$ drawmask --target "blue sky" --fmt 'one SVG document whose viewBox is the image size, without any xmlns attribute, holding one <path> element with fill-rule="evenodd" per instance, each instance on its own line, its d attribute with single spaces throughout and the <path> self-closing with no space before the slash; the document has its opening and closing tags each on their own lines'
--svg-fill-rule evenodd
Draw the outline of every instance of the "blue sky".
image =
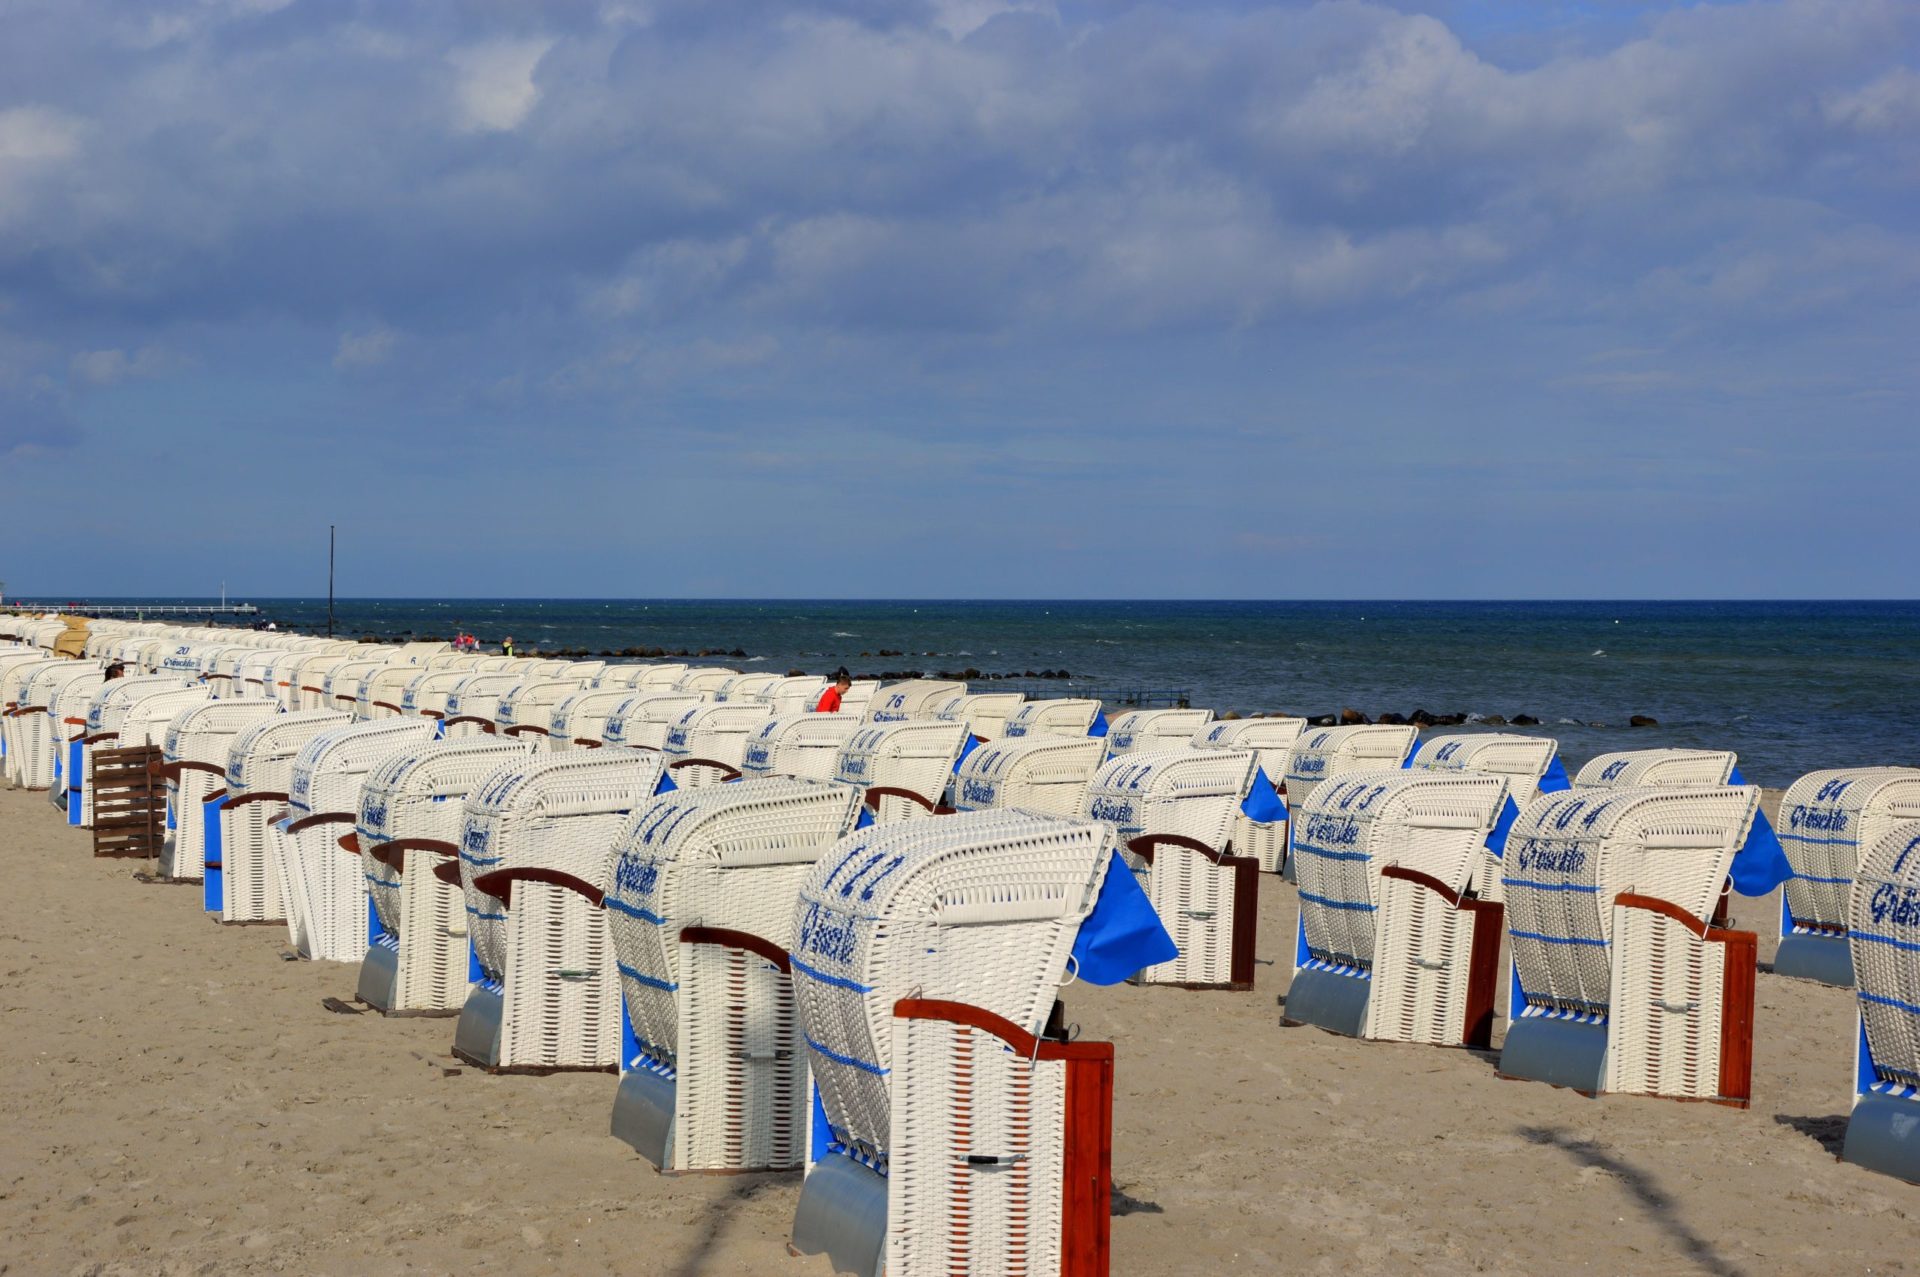
<svg viewBox="0 0 1920 1277">
<path fill-rule="evenodd" d="M 338 523 L 343 594 L 1172 597 L 1905 596 L 1920 594 L 1911 512 L 1920 460 L 1920 8 L 1906 0 L 1829 0 L 1681 5 L 1538 0 L 1244 5 L 842 0 L 777 6 L 748 1 L 0 0 L 0 576 L 14 593 L 312 593 L 324 587 L 326 525 Z"/>
</svg>

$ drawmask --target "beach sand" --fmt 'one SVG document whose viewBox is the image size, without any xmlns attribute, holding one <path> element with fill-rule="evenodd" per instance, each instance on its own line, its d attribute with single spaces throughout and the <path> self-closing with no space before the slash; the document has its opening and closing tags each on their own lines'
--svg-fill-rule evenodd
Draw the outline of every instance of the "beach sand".
<svg viewBox="0 0 1920 1277">
<path fill-rule="evenodd" d="M 128 861 L 98 861 L 39 794 L 0 790 L 0 1006 L 0 1273 L 827 1273 L 826 1261 L 785 1255 L 798 1176 L 662 1177 L 606 1132 L 612 1076 L 491 1077 L 450 1058 L 451 1020 L 332 1014 L 321 999 L 352 997 L 354 967 L 282 961 L 283 927 L 219 928 L 200 913 L 198 887 L 139 884 Z M 1849 1096 L 1854 1021 L 1849 992 L 1761 975 L 1752 1110 L 1624 1097 L 1593 1100 L 1538 1084 L 1501 1081 L 1484 1054 L 1358 1042 L 1279 1023 L 1295 914 L 1291 887 L 1263 881 L 1259 984 L 1254 994 L 1070 987 L 1066 1007 L 1086 1037 L 1116 1042 L 1114 1273 L 1257 1272 L 1904 1272 L 1914 1265 L 1920 1189 L 1836 1162 Z M 1770 958 L 1778 901 L 1737 901 L 1736 923 L 1760 932 L 1762 959 Z"/>
</svg>

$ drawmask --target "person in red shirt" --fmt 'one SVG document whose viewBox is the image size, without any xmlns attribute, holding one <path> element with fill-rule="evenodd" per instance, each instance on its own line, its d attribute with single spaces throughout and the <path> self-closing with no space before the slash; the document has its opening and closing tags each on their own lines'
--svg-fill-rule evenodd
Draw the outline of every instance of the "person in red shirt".
<svg viewBox="0 0 1920 1277">
<path fill-rule="evenodd" d="M 847 670 L 843 667 L 835 672 L 832 685 L 823 692 L 815 708 L 815 712 L 828 713 L 837 712 L 841 709 L 844 693 L 852 686 L 852 680 Z"/>
</svg>

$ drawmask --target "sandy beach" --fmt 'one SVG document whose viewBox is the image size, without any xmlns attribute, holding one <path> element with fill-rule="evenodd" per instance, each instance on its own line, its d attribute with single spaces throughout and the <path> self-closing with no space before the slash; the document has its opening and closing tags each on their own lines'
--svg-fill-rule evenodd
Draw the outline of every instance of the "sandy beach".
<svg viewBox="0 0 1920 1277">
<path fill-rule="evenodd" d="M 611 1076 L 490 1077 L 451 1058 L 451 1021 L 333 1013 L 322 1000 L 352 996 L 354 968 L 283 960 L 284 928 L 220 928 L 200 914 L 198 888 L 137 883 L 134 862 L 98 860 L 37 792 L 0 791 L 0 882 L 11 905 L 0 928 L 6 1046 L 0 1061 L 0 1273 L 828 1273 L 827 1263 L 785 1254 L 798 1176 L 663 1177 L 606 1132 Z M 1485 1054 L 1358 1042 L 1280 1023 L 1296 907 L 1291 886 L 1263 881 L 1258 990 L 1249 995 L 1119 987 L 1068 989 L 1068 1019 L 1117 1045 L 1113 1246 L 1115 1273 L 1272 1272 L 1902 1272 L 1911 1270 L 1920 1189 L 1836 1162 L 1848 1104 L 1854 1018 L 1848 992 L 1763 975 L 1759 983 L 1752 1110 L 1631 1098 L 1592 1100 L 1537 1084 L 1501 1081 Z M 1770 958 L 1778 900 L 1736 901 L 1736 924 L 1760 932 L 1762 963 Z"/>
</svg>

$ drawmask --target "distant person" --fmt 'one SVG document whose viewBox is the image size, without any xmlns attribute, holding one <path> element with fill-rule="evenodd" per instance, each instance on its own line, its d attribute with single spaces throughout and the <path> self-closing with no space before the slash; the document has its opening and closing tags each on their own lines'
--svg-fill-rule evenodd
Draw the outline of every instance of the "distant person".
<svg viewBox="0 0 1920 1277">
<path fill-rule="evenodd" d="M 503 639 L 503 655 L 510 657 L 515 655 L 513 638 L 510 634 Z"/>
<path fill-rule="evenodd" d="M 834 672 L 832 684 L 821 695 L 815 707 L 815 712 L 824 713 L 833 713 L 841 710 L 844 694 L 851 688 L 852 680 L 847 670 L 843 667 Z"/>
<path fill-rule="evenodd" d="M 104 681 L 115 681 L 125 676 L 125 667 L 123 662 L 113 662 L 106 667 L 104 674 Z"/>
</svg>

